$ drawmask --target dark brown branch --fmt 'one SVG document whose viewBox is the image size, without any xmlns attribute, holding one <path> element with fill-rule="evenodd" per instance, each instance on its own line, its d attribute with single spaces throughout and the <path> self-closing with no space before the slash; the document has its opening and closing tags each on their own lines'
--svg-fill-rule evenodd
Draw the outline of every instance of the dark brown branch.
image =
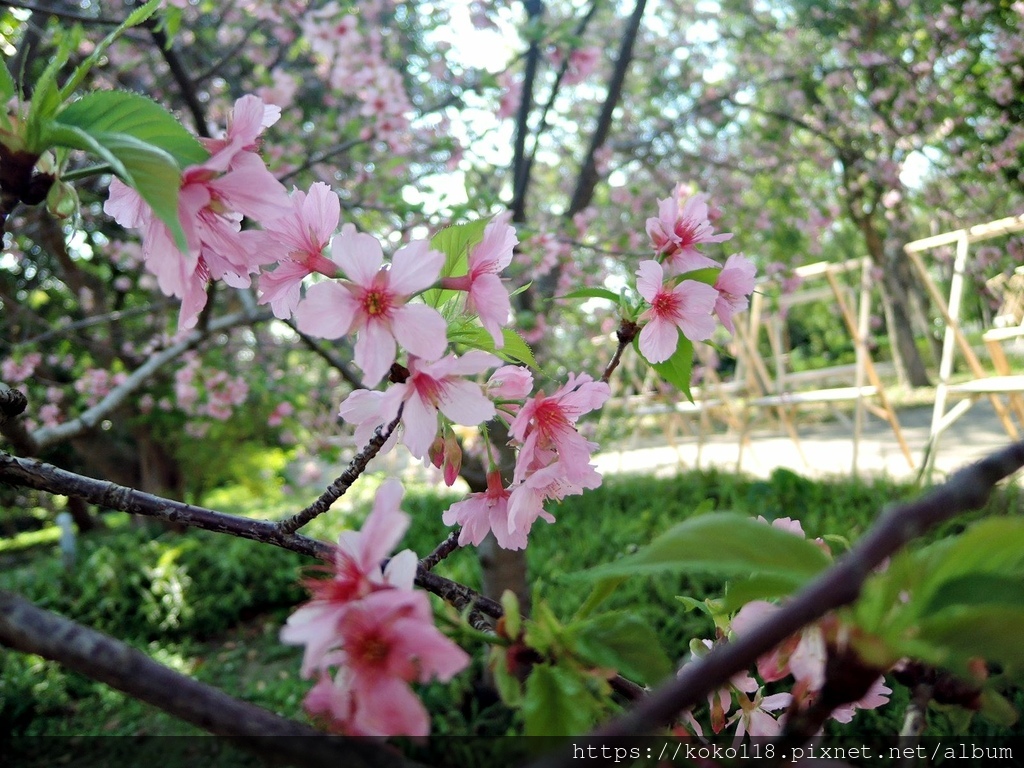
<svg viewBox="0 0 1024 768">
<path fill-rule="evenodd" d="M 513 222 L 522 222 L 526 220 L 526 196 L 529 183 L 526 150 L 526 138 L 529 132 L 529 116 L 533 106 L 533 91 L 541 55 L 538 28 L 544 12 L 544 6 L 542 0 L 527 0 L 524 4 L 527 14 L 527 26 L 532 36 L 525 59 L 524 78 L 517 111 L 512 165 L 513 179 L 513 197 L 510 207 Z"/>
<path fill-rule="evenodd" d="M 633 340 L 639 330 L 637 324 L 624 318 L 616 332 L 618 344 L 615 353 L 602 374 L 601 381 L 608 383 L 612 374 L 619 364 L 623 353 L 625 349 Z"/>
<path fill-rule="evenodd" d="M 599 178 L 596 161 L 597 154 L 607 141 L 613 118 L 615 108 L 619 104 L 627 72 L 633 57 L 633 49 L 640 27 L 647 0 L 638 0 L 625 30 L 612 74 L 609 80 L 608 89 L 591 141 L 581 167 L 570 204 L 564 217 L 570 219 L 589 205 Z"/>
<path fill-rule="evenodd" d="M 335 501 L 342 497 L 364 471 L 369 462 L 375 457 L 397 427 L 401 419 L 403 406 L 400 406 L 397 415 L 388 425 L 379 427 L 369 442 L 351 461 L 348 467 L 325 491 L 320 497 L 304 510 L 277 523 L 278 530 L 285 534 L 291 534 L 318 516 L 326 512 Z"/>
<path fill-rule="evenodd" d="M 461 530 L 460 528 L 456 528 L 427 556 L 420 561 L 420 564 L 425 570 L 430 571 L 440 562 L 454 552 L 459 547 L 458 541 Z"/>
<path fill-rule="evenodd" d="M 549 115 L 561 90 L 561 86 L 565 76 L 569 69 L 571 56 L 577 50 L 576 46 L 566 53 L 553 81 L 548 98 L 541 111 L 537 126 L 534 132 L 531 152 L 525 161 L 524 178 L 528 184 L 535 161 L 541 138 L 547 129 Z M 591 4 L 586 14 L 580 19 L 573 32 L 574 38 L 581 38 L 595 15 L 600 4 L 594 0 Z"/>
<path fill-rule="evenodd" d="M 175 501 L 67 471 L 41 461 L 19 458 L 0 451 L 0 482 L 31 488 L 53 494 L 79 498 L 103 507 L 269 544 L 328 562 L 332 561 L 335 548 L 331 544 L 298 534 L 282 534 L 277 522 L 247 518 Z M 481 595 L 470 588 L 418 567 L 415 583 L 450 603 L 459 610 L 474 607 L 485 615 L 497 618 L 503 614 L 500 604 Z"/>
<path fill-rule="evenodd" d="M 862 585 L 872 570 L 911 541 L 937 525 L 962 513 L 983 506 L 996 483 L 1019 470 L 1024 464 L 1024 442 L 1018 442 L 954 474 L 947 483 L 915 501 L 891 508 L 851 550 L 777 611 L 772 617 L 747 634 L 718 647 L 702 659 L 685 665 L 677 676 L 640 701 L 632 710 L 601 727 L 588 738 L 575 740 L 577 744 L 592 743 L 615 737 L 630 737 L 659 730 L 685 710 L 699 703 L 707 693 L 725 685 L 733 674 L 750 668 L 760 656 L 829 611 L 851 603 L 859 596 Z M 570 768 L 573 754 L 564 750 L 533 763 L 533 768 Z"/>
<path fill-rule="evenodd" d="M 29 453 L 34 452 L 36 444 L 20 416 L 25 410 L 27 406 L 27 399 L 20 390 L 12 389 L 0 381 L 0 434 L 8 440 L 18 452 Z"/>
<path fill-rule="evenodd" d="M 398 752 L 365 740 L 330 738 L 308 726 L 289 720 L 158 664 L 143 653 L 113 638 L 33 605 L 17 595 L 0 590 L 0 644 L 21 652 L 37 654 L 157 707 L 174 716 L 231 741 L 250 752 L 298 765 L 334 768 L 339 765 L 404 767 L 410 765 Z"/>
<path fill-rule="evenodd" d="M 319 559 L 329 559 L 332 549 L 329 544 L 305 536 L 280 533 L 276 522 L 231 515 L 161 497 L 70 472 L 40 461 L 19 458 L 0 452 L 0 481 L 60 495 L 77 497 L 106 508 L 154 518 L 169 522 L 267 543 Z"/>
</svg>

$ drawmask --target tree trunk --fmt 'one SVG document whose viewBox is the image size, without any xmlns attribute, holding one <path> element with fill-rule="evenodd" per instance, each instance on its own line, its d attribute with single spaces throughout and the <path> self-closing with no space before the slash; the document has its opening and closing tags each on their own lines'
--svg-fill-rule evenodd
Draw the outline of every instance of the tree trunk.
<svg viewBox="0 0 1024 768">
<path fill-rule="evenodd" d="M 884 271 L 881 284 L 887 327 L 892 346 L 893 359 L 900 383 L 914 387 L 929 386 L 931 382 L 916 343 L 910 301 L 910 296 L 914 279 L 911 266 L 900 246 L 887 249 L 869 214 L 855 218 L 856 222 L 864 237 L 868 253 L 873 262 Z"/>
<path fill-rule="evenodd" d="M 511 590 L 518 598 L 523 615 L 528 615 L 530 608 L 530 594 L 525 550 L 506 550 L 499 547 L 493 535 L 489 534 L 477 549 L 482 575 L 482 591 L 485 596 L 499 601 L 504 590 Z M 515 457 L 507 444 L 508 438 L 504 423 L 496 419 L 489 426 L 490 437 L 498 449 L 503 478 L 507 481 L 511 476 Z M 484 492 L 487 488 L 487 469 L 485 460 L 476 454 L 466 454 L 461 474 L 473 492 Z"/>
</svg>

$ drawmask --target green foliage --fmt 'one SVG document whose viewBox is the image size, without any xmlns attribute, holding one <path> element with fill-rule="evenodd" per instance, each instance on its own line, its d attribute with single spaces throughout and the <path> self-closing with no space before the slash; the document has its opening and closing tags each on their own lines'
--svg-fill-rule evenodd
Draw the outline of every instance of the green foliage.
<svg viewBox="0 0 1024 768">
<path fill-rule="evenodd" d="M 296 583 L 300 557 L 292 553 L 241 539 L 194 532 L 183 534 L 168 533 L 152 538 L 152 531 L 128 530 L 82 540 L 75 570 L 65 571 L 58 556 L 35 563 L 32 568 L 2 574 L 0 585 L 19 593 L 44 608 L 60 613 L 94 628 L 138 643 L 163 638 L 207 638 L 235 625 L 240 618 L 270 607 L 297 602 L 303 593 Z"/>
<path fill-rule="evenodd" d="M 1024 627 L 1024 520 L 1015 517 L 987 519 L 977 523 L 955 538 L 945 538 L 925 548 L 900 553 L 885 572 L 874 576 L 867 586 L 863 600 L 852 609 L 856 620 L 867 630 L 876 633 L 895 659 L 907 653 L 970 677 L 972 660 L 980 658 L 1018 674 L 1024 667 L 1024 656 L 1019 643 L 1012 641 Z"/>
<path fill-rule="evenodd" d="M 581 622 L 574 627 L 576 648 L 581 656 L 597 666 L 615 670 L 626 677 L 648 685 L 653 685 L 665 678 L 672 670 L 672 664 L 660 646 L 658 639 L 649 625 L 636 614 L 623 612 L 611 612 Z"/>
<path fill-rule="evenodd" d="M 759 521 L 734 513 L 722 512 L 699 516 L 678 524 L 637 553 L 591 571 L 594 576 L 652 575 L 667 572 L 701 572 L 725 577 L 757 575 L 771 576 L 789 582 L 793 590 L 829 566 L 829 558 L 812 542 Z"/>
<path fill-rule="evenodd" d="M 188 131 L 164 108 L 148 97 L 126 91 L 103 91 L 86 94 L 72 102 L 54 117 L 56 124 L 76 127 L 92 136 L 111 134 L 123 134 L 162 150 L 171 156 L 179 167 L 203 163 L 209 157 L 209 153 L 192 134 Z"/>
<path fill-rule="evenodd" d="M 436 233 L 430 240 L 430 247 L 445 254 L 445 263 L 440 274 L 441 278 L 462 276 L 468 272 L 468 258 L 470 250 L 482 240 L 488 219 L 479 219 L 471 222 L 449 226 Z M 428 305 L 438 308 L 460 295 L 456 291 L 433 289 L 423 293 L 424 300 Z"/>
<path fill-rule="evenodd" d="M 599 704 L 590 693 L 580 676 L 565 668 L 546 664 L 537 664 L 527 680 L 523 706 L 526 734 L 532 736 L 557 736 L 586 732 L 599 710 Z"/>
<path fill-rule="evenodd" d="M 667 360 L 660 363 L 652 363 L 645 358 L 639 348 L 639 335 L 635 338 L 633 343 L 636 353 L 650 365 L 665 380 L 682 392 L 690 402 L 694 402 L 690 389 L 694 355 L 693 343 L 679 332 L 679 343 L 673 355 Z"/>
</svg>

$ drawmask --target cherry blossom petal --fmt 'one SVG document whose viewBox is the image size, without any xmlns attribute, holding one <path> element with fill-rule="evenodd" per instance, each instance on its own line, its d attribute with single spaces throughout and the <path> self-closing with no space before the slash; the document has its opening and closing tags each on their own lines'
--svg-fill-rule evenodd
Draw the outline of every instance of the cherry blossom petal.
<svg viewBox="0 0 1024 768">
<path fill-rule="evenodd" d="M 339 283 L 332 281 L 312 285 L 307 292 L 305 299 L 301 301 L 295 311 L 295 318 L 299 331 L 319 338 L 336 339 L 348 334 L 352 326 L 357 308 L 351 293 Z"/>
<path fill-rule="evenodd" d="M 391 288 L 396 294 L 407 297 L 415 295 L 429 288 L 438 281 L 441 269 L 446 261 L 443 253 L 430 249 L 428 241 L 414 241 L 396 251 L 392 259 L 392 265 L 389 275 Z"/>
<path fill-rule="evenodd" d="M 388 372 L 396 357 L 396 348 L 395 339 L 385 324 L 379 320 L 368 322 L 361 330 L 355 345 L 354 356 L 354 362 L 364 373 L 363 384 L 368 387 L 376 386 Z"/>
<path fill-rule="evenodd" d="M 407 304 L 394 309 L 393 314 L 394 320 L 392 329 L 395 337 L 405 350 L 428 361 L 436 360 L 443 355 L 447 347 L 447 324 L 443 317 L 434 309 L 424 304 Z"/>
<path fill-rule="evenodd" d="M 661 319 L 653 319 L 644 326 L 640 332 L 638 345 L 641 352 L 650 363 L 660 363 L 669 359 L 675 352 L 679 344 L 679 329 L 671 322 Z"/>
</svg>

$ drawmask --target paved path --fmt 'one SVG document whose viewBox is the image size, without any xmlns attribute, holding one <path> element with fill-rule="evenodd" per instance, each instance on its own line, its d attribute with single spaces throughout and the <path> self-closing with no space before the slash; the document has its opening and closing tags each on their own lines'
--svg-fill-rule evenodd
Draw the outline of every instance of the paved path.
<svg viewBox="0 0 1024 768">
<path fill-rule="evenodd" d="M 805 462 L 796 446 L 782 430 L 754 432 L 742 455 L 741 471 L 754 476 L 765 477 L 780 466 L 805 476 L 822 478 L 851 475 L 853 455 L 852 427 L 838 422 L 798 427 Z M 714 467 L 735 472 L 739 455 L 739 441 L 735 434 L 708 436 L 699 453 L 696 436 L 682 437 L 675 448 L 664 445 L 601 453 L 595 458 L 601 473 L 631 472 L 652 472 L 663 475 L 685 469 Z M 1011 442 L 987 399 L 976 404 L 942 435 L 935 463 L 935 480 L 1006 445 Z M 887 476 L 894 479 L 913 480 L 918 472 L 909 466 L 888 424 L 867 414 L 858 454 L 858 474 L 865 477 Z M 931 419 L 931 407 L 919 406 L 899 410 L 899 420 L 917 466 L 922 463 Z"/>
</svg>

